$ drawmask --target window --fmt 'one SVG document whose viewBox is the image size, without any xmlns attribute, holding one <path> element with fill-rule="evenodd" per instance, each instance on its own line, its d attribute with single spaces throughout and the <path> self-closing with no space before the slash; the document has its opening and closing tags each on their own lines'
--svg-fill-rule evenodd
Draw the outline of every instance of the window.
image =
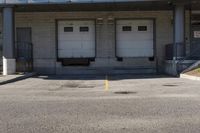
<svg viewBox="0 0 200 133">
<path fill-rule="evenodd" d="M 122 31 L 132 31 L 132 27 L 130 26 L 123 26 L 122 29 Z"/>
<path fill-rule="evenodd" d="M 147 26 L 138 26 L 138 31 L 147 31 Z"/>
<path fill-rule="evenodd" d="M 80 27 L 80 32 L 88 32 L 89 31 L 89 27 Z"/>
<path fill-rule="evenodd" d="M 64 27 L 64 32 L 73 32 L 73 27 Z"/>
</svg>

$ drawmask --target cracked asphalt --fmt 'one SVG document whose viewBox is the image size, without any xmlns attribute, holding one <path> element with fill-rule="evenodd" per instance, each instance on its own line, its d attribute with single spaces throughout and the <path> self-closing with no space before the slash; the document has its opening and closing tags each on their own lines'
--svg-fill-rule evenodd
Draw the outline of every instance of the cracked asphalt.
<svg viewBox="0 0 200 133">
<path fill-rule="evenodd" d="M 105 91 L 105 76 L 83 76 L 70 77 L 62 76 L 41 76 L 35 77 L 9 84 L 0 86 L 0 133 L 200 133 L 200 82 L 190 80 L 160 76 L 144 76 L 140 75 L 136 76 L 129 75 L 113 76 L 108 76 L 109 82 L 109 89 Z"/>
</svg>

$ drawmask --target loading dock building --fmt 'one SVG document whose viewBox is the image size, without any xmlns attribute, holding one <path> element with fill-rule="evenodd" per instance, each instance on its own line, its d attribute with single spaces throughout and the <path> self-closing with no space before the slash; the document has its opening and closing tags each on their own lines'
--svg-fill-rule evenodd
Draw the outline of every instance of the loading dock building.
<svg viewBox="0 0 200 133">
<path fill-rule="evenodd" d="M 177 73 L 177 63 L 182 62 L 184 67 L 199 60 L 200 54 L 200 26 L 200 2 L 197 0 L 5 0 L 0 1 L 1 11 L 0 31 L 2 37 L 3 53 L 3 75 L 14 74 L 17 71 L 34 71 L 43 74 L 80 74 L 103 73 L 147 73 L 166 72 L 172 74 Z"/>
</svg>

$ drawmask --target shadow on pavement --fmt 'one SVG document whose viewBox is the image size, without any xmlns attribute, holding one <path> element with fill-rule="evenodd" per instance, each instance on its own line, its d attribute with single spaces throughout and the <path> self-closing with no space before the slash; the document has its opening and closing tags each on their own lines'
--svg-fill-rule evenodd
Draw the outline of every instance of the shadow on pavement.
<svg viewBox="0 0 200 133">
<path fill-rule="evenodd" d="M 105 80 L 106 78 L 111 81 L 123 80 L 128 79 L 150 79 L 167 78 L 175 78 L 177 77 L 173 77 L 166 75 L 159 75 L 153 74 L 137 75 L 129 75 L 125 74 L 127 75 L 70 75 L 72 76 L 68 75 L 41 75 L 33 77 L 33 78 L 37 78 L 47 80 Z"/>
</svg>

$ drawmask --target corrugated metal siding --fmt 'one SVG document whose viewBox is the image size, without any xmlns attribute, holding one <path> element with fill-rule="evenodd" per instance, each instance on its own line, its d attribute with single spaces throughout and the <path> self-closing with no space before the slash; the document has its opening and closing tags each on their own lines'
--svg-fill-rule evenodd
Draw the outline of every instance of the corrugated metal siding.
<svg viewBox="0 0 200 133">
<path fill-rule="evenodd" d="M 2 39 L 0 37 L 0 71 L 2 71 L 3 62 L 2 61 Z"/>
<path fill-rule="evenodd" d="M 3 67 L 2 68 L 3 64 L 3 60 L 2 53 L 3 48 L 2 37 L 2 20 L 0 19 L 0 23 L 1 21 L 0 26 L 0 73 L 2 71 Z M 3 18 L 2 17 L 2 16 L 0 13 L 0 18 Z"/>
</svg>

